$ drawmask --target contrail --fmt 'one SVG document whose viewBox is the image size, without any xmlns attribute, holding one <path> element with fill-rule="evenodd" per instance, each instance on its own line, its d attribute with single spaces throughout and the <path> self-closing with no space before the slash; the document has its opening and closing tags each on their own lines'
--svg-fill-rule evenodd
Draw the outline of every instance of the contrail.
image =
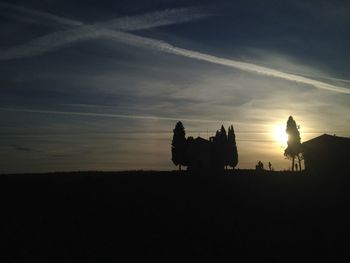
<svg viewBox="0 0 350 263">
<path fill-rule="evenodd" d="M 98 26 L 125 31 L 140 30 L 175 24 L 190 22 L 208 17 L 214 15 L 203 12 L 203 8 L 197 7 L 189 7 L 185 8 L 164 9 L 160 11 L 156 11 L 140 15 L 128 16 L 114 19 L 103 22 L 97 23 L 94 25 Z M 56 24 L 58 24 L 73 27 L 80 27 L 88 24 L 80 21 L 58 16 L 54 14 L 25 7 L 2 2 L 0 2 L 0 7 L 16 11 L 21 13 L 46 19 Z M 4 15 L 8 17 L 8 13 Z"/>
<path fill-rule="evenodd" d="M 235 60 L 223 58 L 195 51 L 174 46 L 164 41 L 148 38 L 125 32 L 112 30 L 96 24 L 97 25 L 84 26 L 68 31 L 59 31 L 37 39 L 30 42 L 29 44 L 16 47 L 0 53 L 0 60 L 7 60 L 16 58 L 34 56 L 42 54 L 79 41 L 98 38 L 102 37 L 111 40 L 145 48 L 149 48 L 168 53 L 189 58 L 208 62 L 262 75 L 269 76 L 295 82 L 306 84 L 321 89 L 346 94 L 350 94 L 350 89 L 330 84 L 303 76 L 284 72 L 250 63 L 243 62 Z M 143 30 L 148 27 L 141 24 L 142 19 L 132 23 L 129 20 L 129 30 L 137 30 L 137 26 L 141 25 Z M 163 20 L 163 15 L 158 14 L 159 20 L 155 19 L 148 23 L 149 26 L 157 24 L 166 24 L 167 22 Z M 110 25 L 127 29 L 125 20 L 116 20 Z M 150 17 L 143 15 L 143 19 L 148 20 Z"/>
<path fill-rule="evenodd" d="M 262 75 L 269 76 L 295 82 L 311 85 L 317 88 L 341 93 L 350 94 L 350 89 L 330 84 L 324 82 L 301 76 L 295 74 L 287 73 L 273 69 L 256 65 L 251 63 L 247 63 L 235 60 L 223 58 L 199 52 L 174 46 L 164 41 L 143 37 L 132 34 L 126 32 L 106 30 L 104 33 L 106 37 L 112 40 L 119 41 L 132 45 L 154 49 L 164 52 L 189 58 L 204 61 L 237 69 Z"/>
<path fill-rule="evenodd" d="M 0 2 L 0 7 L 12 10 L 26 14 L 46 19 L 50 21 L 61 25 L 72 26 L 81 26 L 85 23 L 82 22 L 59 16 L 49 13 L 40 11 L 33 9 L 12 4 L 4 2 Z"/>
<path fill-rule="evenodd" d="M 338 78 L 334 78 L 325 76 L 317 76 L 309 74 L 307 74 L 296 72 L 292 72 L 284 71 L 285 73 L 298 75 L 311 78 L 315 78 L 328 80 L 333 81 L 341 82 L 350 83 L 350 80 Z"/>
<path fill-rule="evenodd" d="M 129 16 L 113 19 L 105 22 L 96 23 L 95 26 L 103 27 L 109 29 L 114 29 L 122 31 L 129 31 L 142 30 L 164 26 L 183 23 L 190 22 L 210 17 L 211 16 L 217 16 L 214 14 L 210 14 L 207 12 L 203 12 L 202 8 L 190 7 L 189 8 L 185 8 L 167 9 L 159 11 L 152 12 L 145 14 L 141 15 Z"/>
<path fill-rule="evenodd" d="M 40 55 L 57 50 L 63 47 L 79 42 L 94 39 L 101 37 L 101 33 L 95 30 L 93 26 L 84 26 L 79 28 L 62 31 L 58 31 L 53 33 L 33 40 L 25 44 L 14 47 L 4 51 L 0 51 L 0 60 L 9 60 L 28 57 L 31 57 Z"/>
<path fill-rule="evenodd" d="M 0 51 L 0 60 L 8 60 L 26 57 L 36 56 L 60 49 L 60 48 L 84 41 L 91 40 L 106 36 L 106 34 L 113 34 L 113 29 L 128 31 L 141 30 L 168 25 L 188 22 L 204 18 L 210 15 L 202 13 L 200 8 L 190 8 L 167 9 L 160 11 L 152 12 L 147 14 L 123 17 L 92 25 L 85 25 L 81 22 L 73 20 L 69 20 L 73 23 L 68 23 L 65 18 L 59 19 L 60 18 L 52 14 L 40 11 L 29 9 L 30 14 L 35 11 L 36 15 L 47 17 L 53 17 L 55 22 L 61 22 L 65 25 L 75 25 L 75 27 L 71 29 L 57 31 L 32 40 L 25 44 L 16 46 L 7 50 Z M 19 7 L 12 5 L 0 3 L 0 5 L 11 6 L 11 8 L 19 8 L 22 12 L 28 9 L 23 7 Z M 112 30 L 107 32 L 106 29 Z M 77 27 L 78 24 L 82 26 Z"/>
<path fill-rule="evenodd" d="M 168 117 L 158 116 L 140 115 L 136 115 L 114 114 L 103 113 L 85 112 L 64 111 L 48 110 L 38 110 L 28 109 L 12 108 L 8 108 L 0 107 L 0 110 L 4 111 L 19 112 L 33 113 L 48 114 L 55 114 L 62 115 L 79 116 L 94 117 L 117 118 L 134 119 L 151 120 L 160 120 L 173 121 L 177 121 L 182 120 L 180 121 L 196 122 L 215 123 L 220 122 L 220 120 L 216 120 L 204 119 L 193 119 L 178 117 Z M 222 121 L 225 122 L 225 120 L 221 120 Z"/>
</svg>

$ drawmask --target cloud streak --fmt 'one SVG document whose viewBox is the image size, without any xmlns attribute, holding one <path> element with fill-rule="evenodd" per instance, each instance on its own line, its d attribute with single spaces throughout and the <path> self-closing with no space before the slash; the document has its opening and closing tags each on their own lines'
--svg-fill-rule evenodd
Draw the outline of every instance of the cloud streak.
<svg viewBox="0 0 350 263">
<path fill-rule="evenodd" d="M 138 115 L 115 114 L 102 113 L 84 112 L 65 111 L 45 110 L 22 109 L 18 108 L 6 108 L 0 107 L 0 111 L 21 112 L 29 113 L 52 114 L 63 115 L 78 116 L 93 117 L 116 118 L 132 119 L 147 120 L 154 120 L 175 121 L 179 121 L 179 120 L 191 122 L 217 123 L 221 120 L 199 119 L 194 119 L 178 117 L 177 118 L 173 117 L 154 116 Z"/>
<path fill-rule="evenodd" d="M 56 24 L 68 26 L 81 26 L 85 23 L 82 22 L 63 17 L 55 15 L 50 13 L 44 12 L 29 8 L 16 5 L 4 2 L 0 2 L 0 8 L 2 8 L 21 13 L 31 16 L 33 16 L 41 18 L 47 20 Z"/>
<path fill-rule="evenodd" d="M 127 32 L 112 30 L 117 29 L 127 31 L 146 29 L 158 26 L 191 21 L 191 19 L 199 19 L 206 15 L 197 12 L 190 18 L 184 14 L 192 13 L 194 9 L 180 9 L 178 10 L 170 10 L 155 12 L 139 16 L 116 19 L 110 22 L 106 22 L 93 25 L 88 25 L 69 30 L 56 32 L 34 40 L 24 45 L 18 46 L 5 51 L 0 52 L 0 60 L 8 60 L 18 58 L 35 56 L 46 53 L 77 42 L 100 38 L 105 38 L 110 40 L 144 48 L 149 48 L 171 54 L 233 68 L 248 72 L 266 76 L 273 77 L 303 84 L 310 85 L 316 88 L 339 93 L 350 94 L 350 89 L 310 78 L 305 75 L 282 72 L 274 69 L 253 64 L 230 59 L 223 58 L 200 52 L 174 46 L 164 41 L 138 36 Z M 56 21 L 60 21 L 57 16 L 43 12 L 32 10 L 30 9 L 28 12 L 52 18 Z M 181 14 L 184 19 L 178 18 L 178 14 Z M 66 25 L 65 18 L 61 21 Z M 344 83 L 348 80 L 342 80 Z"/>
<path fill-rule="evenodd" d="M 178 8 L 161 10 L 140 15 L 122 17 L 94 24 L 95 26 L 99 26 L 111 29 L 115 29 L 125 31 L 141 30 L 164 26 L 169 25 L 189 22 L 205 18 L 213 15 L 203 11 L 203 9 L 198 7 L 190 7 L 186 8 Z M 0 8 L 8 9 L 22 14 L 46 19 L 53 23 L 73 27 L 93 26 L 80 21 L 59 16 L 46 12 L 2 2 L 0 2 Z M 10 15 L 6 12 L 3 16 L 30 22 L 34 22 L 33 18 L 27 17 L 22 17 L 18 15 Z M 76 33 L 76 31 L 72 31 L 72 33 Z"/>
<path fill-rule="evenodd" d="M 273 77 L 309 85 L 313 86 L 320 89 L 341 93 L 350 94 L 350 89 L 330 84 L 324 82 L 301 76 L 295 74 L 287 73 L 266 67 L 264 67 L 250 63 L 243 62 L 235 60 L 223 58 L 195 51 L 174 46 L 164 41 L 143 37 L 124 32 L 110 31 L 105 31 L 100 33 L 111 40 L 119 41 L 133 45 L 155 49 L 164 52 L 176 55 L 220 65 L 226 66 L 248 72 L 256 73 L 261 75 Z"/>
<path fill-rule="evenodd" d="M 26 13 L 35 14 L 41 17 L 49 18 L 64 25 L 76 26 L 71 29 L 57 31 L 35 39 L 25 44 L 16 46 L 7 50 L 0 51 L 0 60 L 8 60 L 41 55 L 79 42 L 86 41 L 108 36 L 114 34 L 113 29 L 127 31 L 143 30 L 163 26 L 188 22 L 208 17 L 209 15 L 202 12 L 200 8 L 189 8 L 167 9 L 140 15 L 118 18 L 92 25 L 86 25 L 82 22 L 59 17 L 49 13 L 8 4 L 0 3 L 0 7 L 3 6 Z"/>
<path fill-rule="evenodd" d="M 129 31 L 142 30 L 164 26 L 183 23 L 190 22 L 206 18 L 213 15 L 203 11 L 201 8 L 192 7 L 188 8 L 166 9 L 165 10 L 152 12 L 146 14 L 133 16 L 128 16 L 114 19 L 104 22 L 98 23 L 95 25 L 102 27 L 110 29 L 114 29 L 124 31 Z"/>
</svg>

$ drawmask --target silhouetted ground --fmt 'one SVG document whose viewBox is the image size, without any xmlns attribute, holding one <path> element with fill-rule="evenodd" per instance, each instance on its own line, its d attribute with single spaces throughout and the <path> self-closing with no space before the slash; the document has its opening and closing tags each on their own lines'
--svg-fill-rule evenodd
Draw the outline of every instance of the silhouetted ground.
<svg viewBox="0 0 350 263">
<path fill-rule="evenodd" d="M 349 256 L 349 226 L 350 182 L 344 176 L 337 179 L 327 179 L 302 173 L 280 172 L 268 172 L 257 174 L 253 171 L 242 170 L 223 176 L 189 176 L 185 173 L 171 172 L 133 172 L 113 173 L 91 172 L 63 173 L 32 175 L 0 175 L 1 209 L 1 262 L 28 262 L 32 261 L 61 262 L 127 262 L 144 261 L 181 262 L 185 261 L 204 262 L 297 262 L 302 260 L 312 262 L 326 261 L 335 262 Z"/>
</svg>

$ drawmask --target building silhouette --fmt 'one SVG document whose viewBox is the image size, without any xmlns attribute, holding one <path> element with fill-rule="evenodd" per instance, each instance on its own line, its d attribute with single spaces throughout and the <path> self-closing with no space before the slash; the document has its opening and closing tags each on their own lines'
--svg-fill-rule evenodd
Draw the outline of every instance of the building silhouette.
<svg viewBox="0 0 350 263">
<path fill-rule="evenodd" d="M 212 168 L 213 161 L 212 150 L 212 143 L 209 141 L 201 137 L 198 137 L 194 139 L 193 137 L 188 137 L 187 141 L 188 147 L 187 145 L 188 166 L 188 170 L 191 171 L 202 171 L 211 170 Z"/>
<path fill-rule="evenodd" d="M 305 166 L 305 170 L 312 174 L 321 175 L 334 175 L 329 173 L 345 174 L 349 167 L 349 160 L 350 138 L 334 136 L 326 134 L 325 134 L 302 143 L 302 151 L 304 159 Z"/>
<path fill-rule="evenodd" d="M 187 142 L 187 152 L 188 170 L 194 172 L 200 172 L 202 173 L 223 171 L 226 166 L 228 165 L 227 161 L 230 154 L 234 154 L 233 152 L 229 152 L 227 143 L 221 144 L 218 143 L 217 139 L 214 135 L 207 140 L 201 137 L 194 138 L 192 137 L 188 137 Z"/>
</svg>

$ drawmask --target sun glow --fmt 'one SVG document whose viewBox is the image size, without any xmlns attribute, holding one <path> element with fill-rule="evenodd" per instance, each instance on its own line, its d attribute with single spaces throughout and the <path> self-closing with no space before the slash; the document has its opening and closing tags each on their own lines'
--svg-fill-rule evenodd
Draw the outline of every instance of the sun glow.
<svg viewBox="0 0 350 263">
<path fill-rule="evenodd" d="M 275 128 L 274 133 L 274 137 L 277 142 L 282 145 L 286 145 L 287 144 L 288 136 L 284 129 L 286 129 L 284 125 L 276 125 Z"/>
</svg>

